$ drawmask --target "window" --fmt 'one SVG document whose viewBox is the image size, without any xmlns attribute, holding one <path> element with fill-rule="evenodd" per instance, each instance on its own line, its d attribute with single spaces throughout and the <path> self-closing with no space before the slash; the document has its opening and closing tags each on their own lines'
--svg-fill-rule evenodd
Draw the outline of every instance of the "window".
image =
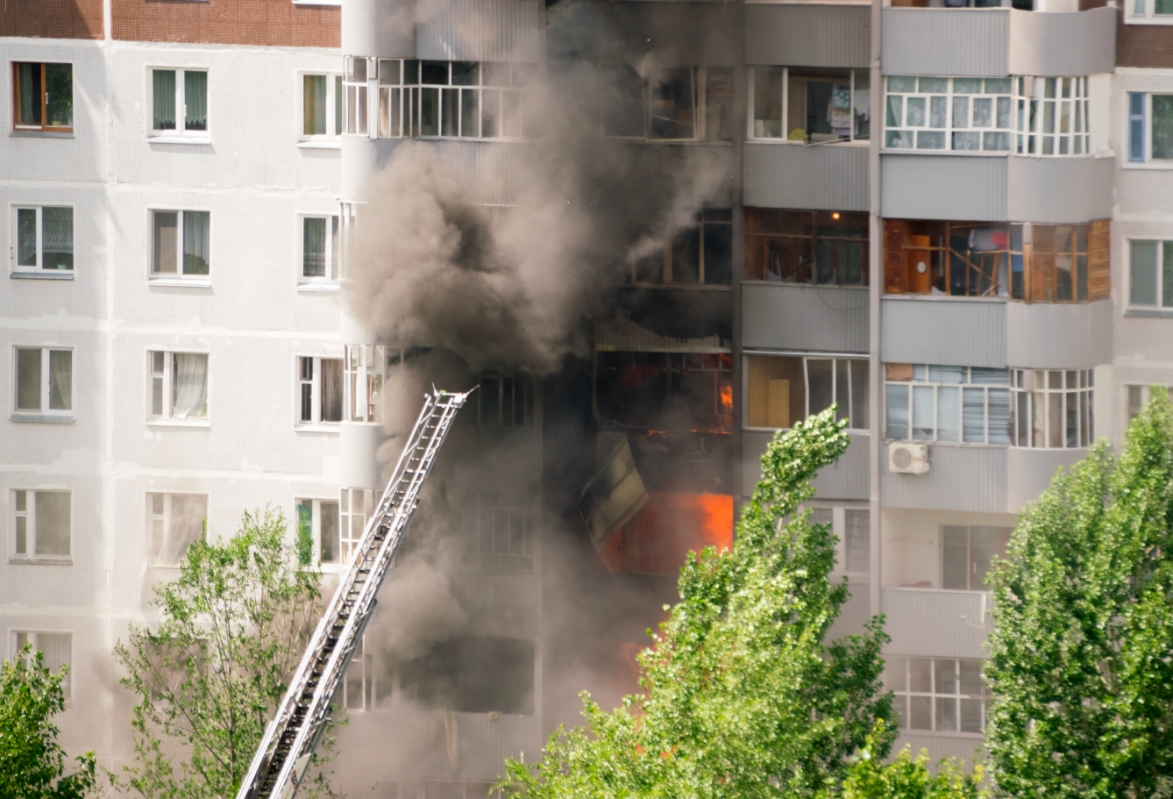
<svg viewBox="0 0 1173 799">
<path fill-rule="evenodd" d="M 336 137 L 342 133 L 343 84 L 341 75 L 333 74 L 304 74 L 303 79 L 303 114 L 302 137 L 306 139 Z"/>
<path fill-rule="evenodd" d="M 886 657 L 885 686 L 896 693 L 894 706 L 900 717 L 901 729 L 981 734 L 986 724 L 986 709 L 990 696 L 984 680 L 981 660 L 959 659 Z"/>
<path fill-rule="evenodd" d="M 477 494 L 471 504 L 473 518 L 466 520 L 464 527 L 467 532 L 461 556 L 462 563 L 466 568 L 497 571 L 532 571 L 534 560 L 533 542 L 534 510 L 531 503 L 522 498 L 496 494 Z"/>
<path fill-rule="evenodd" d="M 471 420 L 475 424 L 483 426 L 518 426 L 532 427 L 534 423 L 534 384 L 530 377 L 522 375 L 510 375 L 495 373 L 481 373 L 478 379 L 478 387 L 470 398 L 469 405 L 462 416 Z"/>
<path fill-rule="evenodd" d="M 204 135 L 208 131 L 207 70 L 151 69 L 153 98 L 151 135 L 160 136 L 193 133 Z"/>
<path fill-rule="evenodd" d="M 12 492 L 14 556 L 18 558 L 67 557 L 71 554 L 71 493 L 66 491 L 15 490 Z"/>
<path fill-rule="evenodd" d="M 1173 94 L 1128 93 L 1128 150 L 1130 162 L 1168 161 L 1173 159 Z"/>
<path fill-rule="evenodd" d="M 868 286 L 868 255 L 869 223 L 867 214 L 820 211 L 788 211 L 746 208 L 746 279 L 805 284 Z"/>
<path fill-rule="evenodd" d="M 15 267 L 17 271 L 57 270 L 72 271 L 74 267 L 73 209 L 69 207 L 28 206 L 15 208 L 16 244 L 16 258 Z"/>
<path fill-rule="evenodd" d="M 1042 448 L 1080 448 L 1090 446 L 1094 439 L 1094 418 L 1093 407 L 1094 385 L 1094 370 L 1079 370 L 1057 371 L 1014 369 L 1012 373 L 1016 408 L 1016 443 L 1019 447 Z"/>
<path fill-rule="evenodd" d="M 1089 94 L 1087 77 L 1036 78 L 1032 77 L 1016 77 L 1015 81 L 1017 89 L 1015 151 L 1019 154 L 1051 156 L 1082 155 L 1091 154 L 1089 126 Z"/>
<path fill-rule="evenodd" d="M 748 388 L 746 421 L 749 428 L 789 429 L 795 423 L 838 403 L 837 419 L 849 419 L 850 427 L 857 430 L 867 430 L 868 384 L 868 362 L 866 358 L 758 355 L 747 356 Z"/>
<path fill-rule="evenodd" d="M 810 523 L 829 525 L 837 540 L 837 548 L 836 569 L 837 573 L 868 575 L 870 568 L 870 512 L 867 508 L 825 507 L 812 508 Z"/>
<path fill-rule="evenodd" d="M 1145 385 L 1126 385 L 1125 387 L 1127 398 L 1127 422 L 1130 422 L 1139 415 L 1143 407 L 1151 399 L 1151 389 L 1161 387 L 1152 387 Z M 1173 401 L 1173 387 L 1166 387 L 1169 398 Z"/>
<path fill-rule="evenodd" d="M 157 493 L 146 494 L 147 526 L 147 548 L 149 563 L 154 566 L 176 566 L 182 561 L 191 543 L 205 540 L 208 511 L 208 496 L 203 494 Z"/>
<path fill-rule="evenodd" d="M 299 412 L 298 423 L 305 425 L 311 425 L 335 423 L 342 421 L 343 389 L 343 359 L 308 357 L 298 357 L 299 388 L 298 401 Z"/>
<path fill-rule="evenodd" d="M 1013 87 L 1011 78 L 980 78 L 906 77 L 892 76 L 887 79 L 885 148 L 902 149 L 1007 152 L 1011 147 Z"/>
<path fill-rule="evenodd" d="M 732 355 L 723 353 L 598 352 L 596 367 L 596 410 L 601 419 L 629 427 L 701 433 L 729 433 L 732 428 Z"/>
<path fill-rule="evenodd" d="M 732 121 L 734 81 L 732 69 L 723 67 L 654 69 L 644 78 L 629 66 L 606 66 L 601 69 L 606 85 L 603 113 L 604 135 L 653 141 L 730 141 L 732 137 Z"/>
<path fill-rule="evenodd" d="M 15 410 L 17 414 L 34 414 L 72 416 L 72 351 L 67 349 L 33 348 L 17 347 L 15 351 L 16 373 Z"/>
<path fill-rule="evenodd" d="M 976 297 L 996 297 L 1037 302 L 1083 302 L 1107 299 L 1110 291 L 1109 220 L 1099 220 L 1086 224 L 1060 225 L 884 220 L 885 294 L 925 294 Z"/>
<path fill-rule="evenodd" d="M 384 378 L 388 370 L 388 358 L 387 347 L 370 345 L 354 345 L 346 347 L 346 354 L 344 360 L 346 365 L 347 421 L 379 423 L 382 419 L 382 393 Z"/>
<path fill-rule="evenodd" d="M 942 587 L 946 589 L 970 591 L 988 591 L 987 577 L 992 567 L 994 557 L 1004 557 L 1011 532 L 1010 528 L 983 526 L 947 526 L 942 526 Z"/>
<path fill-rule="evenodd" d="M 935 366 L 890 363 L 885 365 L 886 373 L 885 398 L 887 416 L 886 437 L 890 439 L 973 443 L 1010 444 L 1013 431 L 1013 412 L 1010 387 L 1010 370 L 977 367 Z"/>
<path fill-rule="evenodd" d="M 1128 21 L 1133 22 L 1147 21 L 1162 22 L 1168 21 L 1169 17 L 1173 16 L 1173 0 L 1129 0 L 1126 4 Z"/>
<path fill-rule="evenodd" d="M 336 564 L 340 562 L 339 513 L 339 501 L 312 499 L 297 499 L 296 504 L 298 523 L 310 531 L 315 549 L 318 564 Z"/>
<path fill-rule="evenodd" d="M 207 278 L 210 268 L 209 254 L 210 248 L 210 211 L 199 211 L 153 210 L 151 214 L 152 224 L 152 248 L 151 277 L 155 279 L 166 278 Z"/>
<path fill-rule="evenodd" d="M 186 353 L 154 351 L 148 353 L 148 364 L 150 384 L 150 420 L 202 421 L 208 417 L 208 355 L 203 353 Z"/>
<path fill-rule="evenodd" d="M 705 285 L 730 285 L 732 269 L 732 209 L 705 209 L 696 214 L 692 224 L 677 232 L 672 239 L 654 248 L 652 254 L 632 263 L 631 282 L 646 284 Z"/>
<path fill-rule="evenodd" d="M 1129 245 L 1130 281 L 1130 305 L 1137 307 L 1164 308 L 1173 308 L 1173 242 L 1130 240 Z"/>
<path fill-rule="evenodd" d="M 346 672 L 342 687 L 342 704 L 349 711 L 373 711 L 392 697 L 393 677 L 390 670 L 378 670 L 375 666 L 375 658 L 371 652 L 375 647 L 366 648 L 364 635 L 354 653 Z"/>
<path fill-rule="evenodd" d="M 13 66 L 13 93 L 14 127 L 19 130 L 71 132 L 73 127 L 73 104 L 72 65 L 59 63 L 27 63 L 15 62 Z"/>
<path fill-rule="evenodd" d="M 16 655 L 28 644 L 43 655 L 42 665 L 53 673 L 60 673 L 63 667 L 68 670 L 71 666 L 71 651 L 72 637 L 71 633 L 20 631 L 13 631 L 13 654 Z M 71 675 L 67 673 L 63 676 L 61 685 L 64 697 L 68 700 L 71 696 Z"/>
<path fill-rule="evenodd" d="M 776 67 L 754 67 L 751 71 L 752 78 L 753 116 L 750 138 L 811 143 L 868 139 L 870 135 L 869 74 L 865 69 L 844 70 Z"/>
<path fill-rule="evenodd" d="M 530 715 L 534 714 L 535 668 L 535 646 L 533 640 L 488 636 L 452 636 L 437 643 L 423 656 L 403 664 L 400 670 L 400 682 L 405 699 L 423 707 L 460 713 Z"/>
<path fill-rule="evenodd" d="M 301 259 L 300 281 L 304 283 L 320 283 L 337 281 L 339 277 L 340 257 L 340 217 L 336 215 L 330 216 L 302 216 Z"/>
<path fill-rule="evenodd" d="M 372 489 L 349 488 L 351 489 L 341 489 L 339 507 L 340 513 L 338 562 L 344 565 L 349 564 L 362 539 L 369 516 L 375 509 L 376 498 Z"/>
</svg>

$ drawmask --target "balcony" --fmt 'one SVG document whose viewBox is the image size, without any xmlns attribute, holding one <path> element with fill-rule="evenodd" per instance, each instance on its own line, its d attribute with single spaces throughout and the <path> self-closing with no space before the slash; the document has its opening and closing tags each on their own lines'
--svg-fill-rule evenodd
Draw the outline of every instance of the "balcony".
<svg viewBox="0 0 1173 799">
<path fill-rule="evenodd" d="M 1088 75 L 1113 71 L 1115 66 L 1116 9 L 1102 8 L 1079 12 L 1043 13 L 997 8 L 890 8 L 884 8 L 882 54 L 884 73 L 891 75 L 931 75 L 981 76 L 1030 75 L 1043 76 Z"/>
<path fill-rule="evenodd" d="M 984 643 L 992 627 L 988 594 L 981 592 L 886 587 L 881 590 L 882 611 L 886 616 L 886 630 L 893 641 L 884 649 L 889 653 L 910 656 L 924 656 L 978 659 L 985 657 Z"/>
<path fill-rule="evenodd" d="M 865 142 L 808 146 L 792 143 L 746 143 L 744 151 L 744 205 L 776 208 L 797 208 L 817 210 L 868 211 L 868 149 Z"/>
</svg>

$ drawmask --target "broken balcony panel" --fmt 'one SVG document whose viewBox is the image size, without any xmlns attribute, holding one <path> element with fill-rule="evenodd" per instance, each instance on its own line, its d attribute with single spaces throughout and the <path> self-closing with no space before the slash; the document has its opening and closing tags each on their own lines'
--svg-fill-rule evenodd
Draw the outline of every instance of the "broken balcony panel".
<svg viewBox="0 0 1173 799">
<path fill-rule="evenodd" d="M 600 550 L 607 538 L 631 519 L 648 502 L 648 495 L 636 466 L 629 441 L 625 435 L 614 448 L 600 469 L 584 488 L 578 502 L 578 509 L 587 527 L 596 551 Z"/>
</svg>

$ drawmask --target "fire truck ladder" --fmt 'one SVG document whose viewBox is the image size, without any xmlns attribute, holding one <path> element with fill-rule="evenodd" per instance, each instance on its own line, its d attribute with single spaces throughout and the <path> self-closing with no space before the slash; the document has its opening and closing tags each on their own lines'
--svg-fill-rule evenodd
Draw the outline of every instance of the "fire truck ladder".
<svg viewBox="0 0 1173 799">
<path fill-rule="evenodd" d="M 237 795 L 237 799 L 292 799 L 324 731 L 331 712 L 332 699 L 341 682 L 376 603 L 376 595 L 404 537 L 419 500 L 419 493 L 459 410 L 465 403 L 469 393 L 449 393 L 433 389 L 433 393 L 425 398 L 424 405 L 381 500 L 369 520 L 349 568 L 314 633 L 273 721 L 269 724 Z"/>
</svg>

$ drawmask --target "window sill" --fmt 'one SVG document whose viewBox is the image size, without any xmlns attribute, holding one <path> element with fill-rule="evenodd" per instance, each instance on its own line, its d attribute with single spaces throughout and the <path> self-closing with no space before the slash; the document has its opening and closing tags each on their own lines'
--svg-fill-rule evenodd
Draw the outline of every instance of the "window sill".
<svg viewBox="0 0 1173 799">
<path fill-rule="evenodd" d="M 10 134 L 11 137 L 28 138 L 70 139 L 74 139 L 76 135 L 71 131 L 35 130 L 14 129 Z"/>
<path fill-rule="evenodd" d="M 27 423 L 66 424 L 74 424 L 75 418 L 72 414 L 64 415 L 44 414 L 16 412 L 10 416 L 10 422 Z"/>
<path fill-rule="evenodd" d="M 147 282 L 148 286 L 177 287 L 203 289 L 212 289 L 212 281 L 208 279 L 156 278 L 149 278 Z"/>
<path fill-rule="evenodd" d="M 870 140 L 862 139 L 844 140 L 844 139 L 810 142 L 803 140 L 792 140 L 783 138 L 767 137 L 746 137 L 746 144 L 763 144 L 804 147 L 823 146 L 835 146 L 853 148 L 866 148 L 870 146 Z M 812 4 L 810 0 L 799 0 L 789 4 L 800 4 L 807 5 Z"/>
<path fill-rule="evenodd" d="M 297 145 L 298 149 L 315 150 L 341 150 L 342 145 L 338 139 L 332 140 L 307 140 L 299 141 Z M 293 5 L 317 6 L 322 5 L 338 5 L 330 3 L 299 3 L 295 1 Z"/>
<path fill-rule="evenodd" d="M 72 556 L 11 556 L 7 562 L 11 565 L 38 565 L 61 566 L 73 566 Z"/>
<path fill-rule="evenodd" d="M 41 270 L 33 271 L 15 270 L 9 274 L 11 279 L 53 280 L 74 280 L 74 272 L 65 270 Z"/>
<path fill-rule="evenodd" d="M 295 424 L 294 428 L 295 432 L 302 433 L 313 433 L 336 434 L 340 433 L 340 423 L 332 423 L 330 424 Z"/>
<path fill-rule="evenodd" d="M 1008 297 L 978 297 L 958 295 L 951 295 L 943 293 L 893 294 L 886 293 L 881 295 L 885 301 L 889 300 L 904 301 L 954 301 L 988 303 L 1006 303 L 1012 300 Z M 1036 304 L 1059 305 L 1078 305 L 1089 304 L 1085 302 L 1081 303 L 1069 302 L 1071 303 L 1036 303 Z M 1020 299 L 1015 302 L 1025 302 Z"/>
<path fill-rule="evenodd" d="M 320 283 L 299 283 L 296 290 L 300 293 L 306 293 L 313 294 L 317 293 L 328 294 L 335 294 L 340 292 L 340 284 L 335 282 L 324 282 Z"/>
<path fill-rule="evenodd" d="M 181 135 L 149 135 L 146 140 L 150 144 L 202 145 L 209 146 L 213 143 L 210 136 Z"/>
<path fill-rule="evenodd" d="M 1168 309 L 1148 308 L 1127 308 L 1124 313 L 1124 318 L 1144 318 L 1173 319 L 1173 308 Z"/>
<path fill-rule="evenodd" d="M 1127 161 L 1122 164 L 1122 168 L 1126 170 L 1149 170 L 1162 171 L 1173 170 L 1173 160 L 1162 160 L 1160 161 L 1147 161 L 1143 162 Z"/>
<path fill-rule="evenodd" d="M 206 419 L 190 420 L 178 420 L 159 419 L 155 420 L 149 420 L 145 423 L 150 427 L 185 428 L 210 428 L 210 421 Z"/>
<path fill-rule="evenodd" d="M 1162 19 L 1143 17 L 1131 17 L 1126 15 L 1124 21 L 1126 25 L 1144 25 L 1167 26 L 1173 25 L 1173 17 Z"/>
<path fill-rule="evenodd" d="M 898 148 L 888 148 L 882 147 L 880 151 L 882 155 L 905 155 L 928 156 L 953 156 L 987 158 L 1005 158 L 1014 154 L 1009 151 L 983 151 L 932 149 Z"/>
</svg>

